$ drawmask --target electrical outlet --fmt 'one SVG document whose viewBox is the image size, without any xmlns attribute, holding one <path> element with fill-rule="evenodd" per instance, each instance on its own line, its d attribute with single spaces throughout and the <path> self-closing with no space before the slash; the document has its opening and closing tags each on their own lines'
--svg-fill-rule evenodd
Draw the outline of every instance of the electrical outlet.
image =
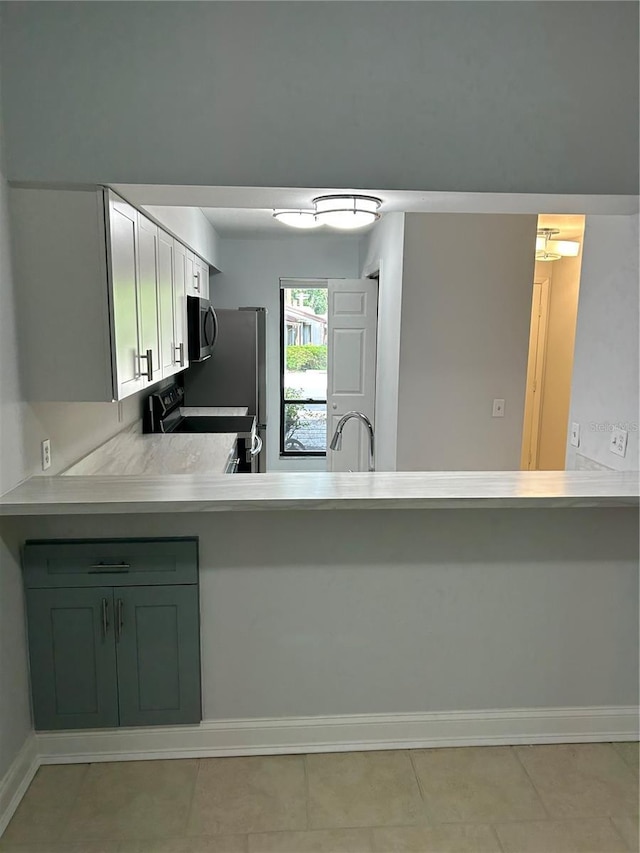
<svg viewBox="0 0 640 853">
<path fill-rule="evenodd" d="M 570 438 L 570 445 L 576 448 L 580 446 L 580 424 L 574 421 L 571 425 Z"/>
<path fill-rule="evenodd" d="M 493 399 L 492 417 L 496 418 L 499 417 L 504 417 L 505 407 L 505 399 Z"/>
<path fill-rule="evenodd" d="M 609 448 L 610 452 L 622 457 L 625 457 L 628 437 L 628 431 L 621 429 L 615 429 L 612 433 Z"/>
<path fill-rule="evenodd" d="M 41 453 L 42 471 L 47 470 L 51 465 L 51 448 L 50 439 L 44 439 L 41 444 Z"/>
</svg>

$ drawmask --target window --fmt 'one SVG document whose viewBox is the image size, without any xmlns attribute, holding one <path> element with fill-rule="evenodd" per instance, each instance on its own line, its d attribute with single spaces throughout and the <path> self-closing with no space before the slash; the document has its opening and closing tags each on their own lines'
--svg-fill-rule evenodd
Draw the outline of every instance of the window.
<svg viewBox="0 0 640 853">
<path fill-rule="evenodd" d="M 280 300 L 281 356 L 281 397 L 280 448 L 282 456 L 326 456 L 327 405 L 327 288 L 325 282 L 315 282 L 282 280 Z"/>
</svg>

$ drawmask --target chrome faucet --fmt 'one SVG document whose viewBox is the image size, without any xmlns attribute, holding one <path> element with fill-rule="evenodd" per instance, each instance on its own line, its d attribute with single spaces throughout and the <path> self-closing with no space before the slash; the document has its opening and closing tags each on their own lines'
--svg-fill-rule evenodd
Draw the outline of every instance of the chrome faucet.
<svg viewBox="0 0 640 853">
<path fill-rule="evenodd" d="M 374 431 L 372 423 L 366 415 L 357 411 L 350 411 L 341 417 L 336 427 L 336 429 L 330 443 L 330 449 L 334 451 L 338 451 L 342 449 L 342 434 L 345 424 L 352 418 L 356 418 L 367 428 L 369 436 L 369 462 L 368 471 L 371 472 L 375 471 L 374 456 Z"/>
</svg>

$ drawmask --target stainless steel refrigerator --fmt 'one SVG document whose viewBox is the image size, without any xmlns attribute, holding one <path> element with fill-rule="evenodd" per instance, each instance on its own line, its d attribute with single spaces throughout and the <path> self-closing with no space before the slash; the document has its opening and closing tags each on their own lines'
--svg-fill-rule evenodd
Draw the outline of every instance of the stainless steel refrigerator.
<svg viewBox="0 0 640 853">
<path fill-rule="evenodd" d="M 257 417 L 257 430 L 263 444 L 258 460 L 258 472 L 267 471 L 266 444 L 267 416 L 266 385 L 266 308 L 248 307 L 238 309 L 216 309 L 218 324 L 218 334 L 212 356 L 204 362 L 192 364 L 184 374 L 184 406 L 211 406 L 248 407 L 248 413 Z"/>
</svg>

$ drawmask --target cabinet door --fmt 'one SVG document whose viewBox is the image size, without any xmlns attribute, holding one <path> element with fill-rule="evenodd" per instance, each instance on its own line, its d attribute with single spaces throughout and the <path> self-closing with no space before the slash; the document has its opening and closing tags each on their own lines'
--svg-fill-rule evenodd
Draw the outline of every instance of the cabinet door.
<svg viewBox="0 0 640 853">
<path fill-rule="evenodd" d="M 199 295 L 204 298 L 209 298 L 209 265 L 196 256 L 195 261 L 196 287 L 197 286 Z"/>
<path fill-rule="evenodd" d="M 28 633 L 35 726 L 36 730 L 106 727 L 118 726 L 117 681 L 112 588 L 95 588 L 82 589 L 27 589 Z"/>
<path fill-rule="evenodd" d="M 143 388 L 139 358 L 140 346 L 138 322 L 137 211 L 125 202 L 110 193 L 109 198 L 109 223 L 110 243 L 109 247 L 112 324 L 112 359 L 115 371 L 115 386 L 117 398 L 121 399 Z"/>
<path fill-rule="evenodd" d="M 174 239 L 159 229 L 158 234 L 158 298 L 160 325 L 160 344 L 162 377 L 171 376 L 179 367 L 179 348 L 176 343 L 175 332 L 174 265 Z"/>
<path fill-rule="evenodd" d="M 196 723 L 201 721 L 198 586 L 124 587 L 114 589 L 120 722 L 124 726 Z"/>
<path fill-rule="evenodd" d="M 158 227 L 138 213 L 139 228 L 138 235 L 139 305 L 138 309 L 139 317 L 140 351 L 141 372 L 147 383 L 159 380 L 162 376 L 160 361 L 158 309 Z"/>
<path fill-rule="evenodd" d="M 174 333 L 177 348 L 176 353 L 179 363 L 179 369 L 189 366 L 189 348 L 187 342 L 187 294 L 186 277 L 187 249 L 175 239 L 173 257 L 173 315 L 175 324 Z"/>
<path fill-rule="evenodd" d="M 185 249 L 185 290 L 188 295 L 196 296 L 200 296 L 197 286 L 195 260 L 195 254 L 188 249 Z"/>
</svg>

